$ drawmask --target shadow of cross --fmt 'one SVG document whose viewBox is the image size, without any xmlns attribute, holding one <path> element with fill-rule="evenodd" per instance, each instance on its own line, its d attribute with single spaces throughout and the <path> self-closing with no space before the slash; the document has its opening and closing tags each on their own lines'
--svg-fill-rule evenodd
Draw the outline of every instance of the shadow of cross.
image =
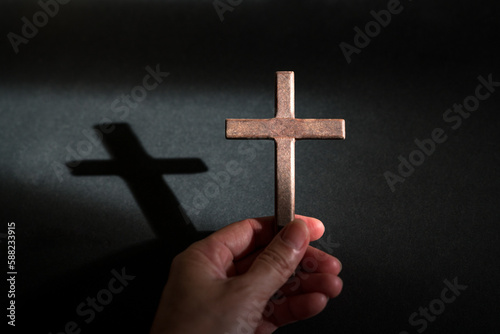
<svg viewBox="0 0 500 334">
<path fill-rule="evenodd" d="M 226 119 L 226 139 L 275 139 L 275 214 L 276 230 L 293 220 L 295 216 L 295 141 L 302 139 L 345 139 L 345 121 L 341 119 L 295 119 L 294 72 L 290 71 L 277 71 L 276 76 L 276 110 L 275 117 L 270 119 Z"/>
<path fill-rule="evenodd" d="M 116 175 L 122 177 L 126 182 L 143 213 L 157 236 L 162 238 L 166 238 L 175 242 L 194 241 L 197 237 L 197 233 L 174 194 L 162 177 L 163 174 L 182 174 L 199 173 L 207 171 L 207 167 L 201 159 L 193 158 L 153 159 L 144 149 L 128 124 L 122 123 L 114 123 L 109 125 L 113 130 L 106 134 L 102 134 L 96 125 L 94 128 L 102 138 L 103 144 L 113 160 L 89 160 L 68 162 L 67 165 L 75 176 L 93 176 Z"/>
</svg>

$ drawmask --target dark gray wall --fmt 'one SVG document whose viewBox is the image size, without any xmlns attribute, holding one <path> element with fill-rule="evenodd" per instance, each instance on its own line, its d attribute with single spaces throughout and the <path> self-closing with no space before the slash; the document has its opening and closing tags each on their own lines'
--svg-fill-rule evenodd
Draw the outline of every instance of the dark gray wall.
<svg viewBox="0 0 500 334">
<path fill-rule="evenodd" d="M 274 71 L 295 70 L 297 118 L 345 118 L 347 134 L 346 141 L 303 141 L 296 143 L 297 213 L 319 217 L 327 226 L 324 240 L 317 246 L 337 256 L 343 264 L 344 291 L 319 317 L 281 329 L 279 333 L 416 333 L 425 328 L 425 333 L 498 333 L 499 179 L 498 141 L 500 86 L 464 116 L 449 110 L 454 104 L 473 103 L 480 76 L 500 81 L 498 62 L 499 5 L 494 1 L 402 1 L 390 23 L 347 60 L 339 46 L 343 42 L 355 46 L 355 27 L 363 29 L 373 18 L 370 12 L 384 10 L 391 1 L 245 1 L 224 14 L 222 23 L 211 1 L 73 1 L 59 7 L 59 12 L 16 52 L 7 38 L 10 31 L 21 36 L 24 16 L 30 21 L 41 8 L 33 1 L 5 1 L 0 6 L 0 25 L 3 36 L 0 69 L 0 232 L 5 233 L 9 220 L 17 223 L 17 329 L 30 328 L 45 333 L 62 331 L 67 323 L 74 320 L 84 333 L 147 331 L 166 277 L 171 257 L 192 241 L 231 222 L 249 217 L 273 215 L 273 142 L 227 141 L 224 137 L 224 118 L 268 118 L 274 115 Z M 121 268 L 136 278 L 90 321 L 76 312 L 77 306 L 100 291 Z M 127 107 L 121 96 L 138 92 L 149 67 L 158 67 L 169 75 L 140 102 Z M 431 138 L 434 129 L 442 129 L 441 141 L 429 155 L 420 155 L 416 141 Z M 447 281 L 468 286 L 452 303 L 439 303 Z M 118 130 L 106 137 L 106 146 L 93 136 L 93 128 L 102 121 L 113 122 Z M 238 167 L 229 180 L 217 186 L 212 181 L 226 172 L 228 162 Z M 80 163 L 73 173 L 64 165 L 73 160 L 113 160 L 107 164 L 96 162 Z M 418 166 L 398 172 L 399 158 L 414 159 Z M 387 171 L 400 176 L 392 191 L 386 179 Z M 418 313 L 429 307 L 439 314 L 426 317 Z M 155 161 L 151 159 L 189 158 L 194 160 Z"/>
</svg>

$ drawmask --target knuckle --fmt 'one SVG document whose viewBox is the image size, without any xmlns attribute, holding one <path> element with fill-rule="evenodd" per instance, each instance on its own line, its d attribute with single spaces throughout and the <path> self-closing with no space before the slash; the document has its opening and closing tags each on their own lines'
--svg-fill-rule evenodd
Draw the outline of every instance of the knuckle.
<svg viewBox="0 0 500 334">
<path fill-rule="evenodd" d="M 302 270 L 308 273 L 310 273 L 314 272 L 318 269 L 319 265 L 317 260 L 313 257 L 304 257 L 301 262 L 300 267 Z"/>
<path fill-rule="evenodd" d="M 260 261 L 267 264 L 271 269 L 275 271 L 280 275 L 287 278 L 291 275 L 294 269 L 284 255 L 277 251 L 271 248 L 270 248 L 263 251 L 259 256 Z"/>
</svg>

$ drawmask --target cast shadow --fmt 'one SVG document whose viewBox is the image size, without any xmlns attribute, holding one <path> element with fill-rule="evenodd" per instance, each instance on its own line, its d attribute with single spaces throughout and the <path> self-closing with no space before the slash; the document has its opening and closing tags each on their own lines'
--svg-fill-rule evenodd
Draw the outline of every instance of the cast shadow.
<svg viewBox="0 0 500 334">
<path fill-rule="evenodd" d="M 115 175 L 120 176 L 126 182 L 143 213 L 158 238 L 120 250 L 81 268 L 40 286 L 36 289 L 19 297 L 19 313 L 29 314 L 31 320 L 22 323 L 21 329 L 34 329 L 38 332 L 61 333 L 67 332 L 67 328 L 74 328 L 75 332 L 106 333 L 134 332 L 147 333 L 152 323 L 162 290 L 167 280 L 171 262 L 175 256 L 190 244 L 208 235 L 210 231 L 198 232 L 190 221 L 173 192 L 163 178 L 163 174 L 189 174 L 206 172 L 208 168 L 201 159 L 191 158 L 154 159 L 147 153 L 128 124 L 114 123 L 107 126 L 112 130 L 104 134 L 98 127 L 94 127 L 98 136 L 102 136 L 103 145 L 111 156 L 111 160 L 96 160 L 74 161 L 67 163 L 73 175 L 77 177 Z M 100 293 L 108 287 L 117 272 L 131 278 L 121 292 L 112 295 L 111 300 L 100 300 Z"/>
<path fill-rule="evenodd" d="M 207 172 L 208 168 L 200 158 L 179 158 L 155 159 L 148 154 L 128 124 L 124 123 L 112 123 L 106 126 L 106 133 L 102 133 L 104 128 L 98 126 L 94 126 L 97 136 L 102 138 L 102 142 L 112 159 L 108 160 L 95 160 L 73 161 L 66 163 L 74 176 L 95 176 L 116 175 L 121 177 L 126 182 L 136 201 L 157 237 L 179 245 L 186 245 L 206 235 L 206 233 L 198 233 L 173 192 L 163 178 L 163 174 L 190 174 Z"/>
</svg>

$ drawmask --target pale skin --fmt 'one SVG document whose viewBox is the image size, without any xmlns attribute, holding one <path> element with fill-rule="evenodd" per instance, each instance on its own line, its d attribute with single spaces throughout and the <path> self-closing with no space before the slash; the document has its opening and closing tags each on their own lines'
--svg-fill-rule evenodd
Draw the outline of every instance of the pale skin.
<svg viewBox="0 0 500 334">
<path fill-rule="evenodd" d="M 338 276 L 341 269 L 341 264 L 338 259 L 309 245 L 309 242 L 319 239 L 324 233 L 324 226 L 318 219 L 296 215 L 296 219 L 285 227 L 275 236 L 273 232 L 274 217 L 247 219 L 227 226 L 204 239 L 193 244 L 173 260 L 168 281 L 164 289 L 150 334 L 199 334 L 229 334 L 250 333 L 265 334 L 274 332 L 277 328 L 293 322 L 309 318 L 321 312 L 326 306 L 329 299 L 337 296 L 342 288 L 342 281 Z"/>
</svg>

